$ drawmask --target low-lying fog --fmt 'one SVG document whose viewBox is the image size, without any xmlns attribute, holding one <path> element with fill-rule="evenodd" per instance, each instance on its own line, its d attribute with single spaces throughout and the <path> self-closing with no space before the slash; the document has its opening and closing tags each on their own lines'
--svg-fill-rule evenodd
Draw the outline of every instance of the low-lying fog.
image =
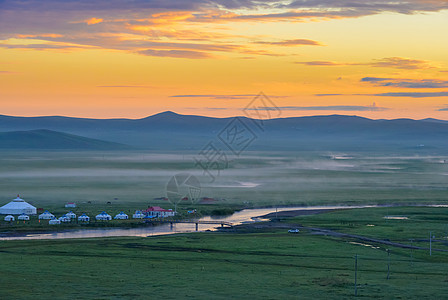
<svg viewBox="0 0 448 300">
<path fill-rule="evenodd" d="M 250 203 L 254 205 L 285 204 L 320 204 L 328 202 L 349 203 L 355 202 L 384 203 L 397 201 L 412 202 L 439 202 L 445 200 L 448 178 L 448 157 L 439 156 L 395 155 L 380 154 L 376 156 L 364 153 L 288 152 L 243 153 L 240 157 L 229 155 L 227 158 L 228 166 L 221 165 L 222 169 L 218 171 L 212 163 L 210 170 L 204 170 L 195 162 L 201 160 L 205 166 L 204 157 L 194 153 L 171 153 L 167 154 L 126 152 L 108 153 L 89 152 L 77 153 L 51 152 L 53 153 L 5 153 L 0 160 L 0 172 L 1 202 L 5 202 L 18 193 L 38 201 L 62 201 L 61 198 L 106 200 L 119 197 L 124 201 L 128 199 L 150 200 L 159 197 L 164 197 L 166 184 L 173 175 L 186 172 L 195 175 L 201 182 L 202 196 L 219 198 L 231 203 Z"/>
</svg>

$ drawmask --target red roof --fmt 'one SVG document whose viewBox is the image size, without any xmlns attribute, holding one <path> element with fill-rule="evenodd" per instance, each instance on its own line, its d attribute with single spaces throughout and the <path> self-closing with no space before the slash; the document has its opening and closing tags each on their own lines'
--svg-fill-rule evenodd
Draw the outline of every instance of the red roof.
<svg viewBox="0 0 448 300">
<path fill-rule="evenodd" d="M 173 210 L 167 210 L 162 208 L 158 206 L 153 206 L 155 207 L 147 207 L 149 208 L 144 211 L 145 212 L 157 211 L 162 212 L 169 212 Z"/>
</svg>

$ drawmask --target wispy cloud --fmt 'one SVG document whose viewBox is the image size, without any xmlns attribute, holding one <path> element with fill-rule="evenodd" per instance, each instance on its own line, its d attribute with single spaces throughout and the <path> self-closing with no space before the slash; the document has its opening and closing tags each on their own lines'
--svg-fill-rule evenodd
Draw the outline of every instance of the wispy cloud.
<svg viewBox="0 0 448 300">
<path fill-rule="evenodd" d="M 372 96 L 391 97 L 404 97 L 419 98 L 440 97 L 448 97 L 448 92 L 443 91 L 445 92 L 393 92 L 385 93 L 371 94 Z"/>
<path fill-rule="evenodd" d="M 375 103 L 371 106 L 345 105 L 340 105 L 318 106 L 292 106 L 270 107 L 259 107 L 255 109 L 248 109 L 251 110 L 276 110 L 281 109 L 279 110 L 300 111 L 383 111 L 389 109 L 384 107 L 378 107 Z"/>
<path fill-rule="evenodd" d="M 180 95 L 173 95 L 169 97 L 176 98 L 203 98 L 216 99 L 224 100 L 245 99 L 250 99 L 259 96 L 259 94 L 184 94 Z M 289 96 L 271 96 L 271 95 L 268 97 L 273 98 L 284 98 Z"/>
<path fill-rule="evenodd" d="M 322 46 L 322 44 L 316 41 L 307 39 L 290 39 L 292 40 L 274 41 L 270 41 L 272 42 L 266 41 L 260 41 L 255 43 L 259 44 L 263 44 L 277 46 L 306 46 L 304 45 L 313 46 Z"/>
<path fill-rule="evenodd" d="M 382 68 L 386 68 L 405 69 L 409 70 L 418 69 L 424 69 L 435 68 L 430 62 L 423 60 L 413 59 L 398 57 L 386 57 L 388 58 L 375 59 L 370 62 L 363 62 L 359 63 L 355 62 L 345 62 L 323 61 L 311 61 L 293 62 L 299 64 L 310 66 L 322 66 L 326 67 L 343 66 L 368 66 Z"/>
<path fill-rule="evenodd" d="M 442 92 L 388 92 L 384 93 L 368 94 L 315 94 L 315 96 L 337 96 L 341 95 L 352 96 L 368 96 L 389 97 L 400 97 L 421 98 L 442 97 L 446 97 L 448 96 L 448 92 L 444 91 Z"/>
<path fill-rule="evenodd" d="M 42 50 L 69 50 L 82 49 L 93 48 L 91 47 L 79 45 L 63 44 L 49 44 L 45 43 L 39 44 L 8 44 L 0 43 L 0 48 L 13 49 L 21 49 Z"/>
<path fill-rule="evenodd" d="M 339 66 L 350 65 L 347 63 L 341 63 L 330 61 L 307 61 L 303 62 L 293 62 L 296 64 L 301 64 L 311 66 Z"/>
<path fill-rule="evenodd" d="M 153 88 L 152 86 L 148 86 L 134 85 L 101 85 L 96 87 L 101 88 Z"/>
<path fill-rule="evenodd" d="M 189 50 L 158 50 L 149 49 L 145 50 L 142 50 L 137 52 L 137 53 L 148 56 L 165 57 L 177 58 L 181 58 L 198 59 L 213 58 L 214 56 L 205 52 Z"/>
<path fill-rule="evenodd" d="M 202 108 L 194 107 L 185 107 L 185 109 L 192 110 L 196 110 L 200 109 L 212 111 L 221 110 L 232 110 L 236 108 L 219 107 L 200 107 Z"/>
<path fill-rule="evenodd" d="M 390 58 L 385 58 L 374 60 L 370 65 L 374 67 L 390 68 L 405 69 L 424 69 L 433 68 L 428 61 L 422 60 L 413 59 L 397 57 L 388 57 Z"/>
<path fill-rule="evenodd" d="M 365 77 L 360 80 L 363 82 L 368 82 L 377 86 L 391 87 L 406 88 L 448 88 L 448 81 L 432 79 L 423 79 L 419 80 L 409 79 L 399 79 L 389 78 L 369 77 Z"/>
</svg>

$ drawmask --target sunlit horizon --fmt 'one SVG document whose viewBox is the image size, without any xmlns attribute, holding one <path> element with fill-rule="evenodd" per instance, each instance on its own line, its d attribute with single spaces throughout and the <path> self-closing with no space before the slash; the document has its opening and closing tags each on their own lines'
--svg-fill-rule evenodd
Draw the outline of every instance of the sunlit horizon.
<svg viewBox="0 0 448 300">
<path fill-rule="evenodd" d="M 321 115 L 354 115 L 375 119 L 409 118 L 414 119 L 434 118 L 448 121 L 448 40 L 443 37 L 443 28 L 448 28 L 448 2 L 410 0 L 399 2 L 377 1 L 364 5 L 315 1 L 192 1 L 158 3 L 133 1 L 95 1 L 91 3 L 82 0 L 65 2 L 51 0 L 3 1 L 0 5 L 0 115 L 41 116 L 55 115 L 94 118 L 141 118 L 165 111 L 174 111 L 181 114 L 227 117 L 241 115 L 241 110 L 262 90 L 282 111 L 282 117 Z"/>
</svg>

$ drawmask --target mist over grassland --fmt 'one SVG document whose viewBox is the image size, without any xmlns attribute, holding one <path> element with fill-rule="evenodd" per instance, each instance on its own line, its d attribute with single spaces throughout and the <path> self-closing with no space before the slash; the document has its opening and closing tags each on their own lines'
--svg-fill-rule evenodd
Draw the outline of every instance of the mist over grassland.
<svg viewBox="0 0 448 300">
<path fill-rule="evenodd" d="M 44 152 L 27 151 L 21 152 L 2 151 L 0 159 L 0 203 L 7 203 L 19 193 L 23 198 L 39 207 L 75 202 L 105 203 L 110 201 L 115 204 L 172 206 L 169 202 L 153 199 L 166 196 L 165 187 L 169 179 L 177 173 L 188 172 L 198 177 L 202 186 L 202 196 L 222 199 L 218 204 L 234 204 L 246 207 L 285 205 L 376 204 L 391 204 L 446 203 L 448 188 L 448 156 L 424 152 L 356 152 L 299 151 L 295 152 L 245 152 L 238 157 L 229 155 L 227 168 L 219 172 L 211 171 L 216 177 L 214 181 L 194 162 L 198 152 L 191 151 L 160 153 L 147 151 L 89 152 L 66 152 L 62 151 Z"/>
</svg>

